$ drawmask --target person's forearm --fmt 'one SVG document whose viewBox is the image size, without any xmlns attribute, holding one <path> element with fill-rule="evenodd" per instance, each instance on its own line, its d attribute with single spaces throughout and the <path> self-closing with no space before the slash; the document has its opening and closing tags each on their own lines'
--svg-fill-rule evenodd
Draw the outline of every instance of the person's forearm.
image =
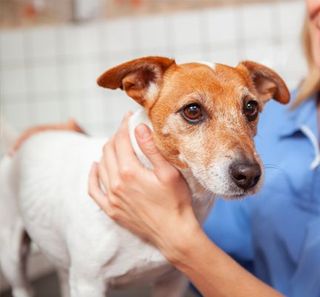
<svg viewBox="0 0 320 297">
<path fill-rule="evenodd" d="M 207 297 L 274 297 L 283 296 L 272 288 L 266 285 L 244 269 L 230 257 L 209 240 L 202 230 L 200 229 L 190 236 L 185 239 L 182 238 L 177 247 L 173 248 L 166 252 L 166 255 L 172 264 L 189 278 L 203 295 Z"/>
<path fill-rule="evenodd" d="M 86 133 L 75 121 L 71 119 L 67 123 L 51 124 L 47 124 L 35 126 L 28 129 L 23 132 L 15 141 L 12 147 L 8 153 L 12 157 L 19 149 L 27 139 L 28 139 L 32 136 L 41 132 L 52 131 L 58 130 L 61 131 L 72 131 L 84 134 L 86 134 Z"/>
</svg>

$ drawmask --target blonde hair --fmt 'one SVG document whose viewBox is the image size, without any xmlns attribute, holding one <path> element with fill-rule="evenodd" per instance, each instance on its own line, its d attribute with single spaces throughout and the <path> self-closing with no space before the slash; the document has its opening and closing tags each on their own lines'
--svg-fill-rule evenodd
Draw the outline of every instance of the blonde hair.
<svg viewBox="0 0 320 297">
<path fill-rule="evenodd" d="M 309 29 L 309 20 L 307 16 L 305 18 L 302 34 L 302 41 L 304 52 L 308 65 L 308 73 L 305 78 L 301 83 L 298 89 L 297 97 L 292 106 L 294 108 L 298 106 L 305 101 L 311 96 L 317 93 L 320 89 L 320 71 L 315 63 L 312 53 L 310 32 Z"/>
</svg>

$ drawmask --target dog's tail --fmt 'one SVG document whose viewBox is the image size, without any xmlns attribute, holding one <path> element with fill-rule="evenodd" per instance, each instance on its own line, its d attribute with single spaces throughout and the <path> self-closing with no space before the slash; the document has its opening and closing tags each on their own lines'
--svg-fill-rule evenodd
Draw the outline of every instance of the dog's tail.
<svg viewBox="0 0 320 297">
<path fill-rule="evenodd" d="M 13 145 L 18 136 L 18 132 L 12 127 L 8 124 L 6 120 L 0 115 L 0 154 L 8 152 Z"/>
</svg>

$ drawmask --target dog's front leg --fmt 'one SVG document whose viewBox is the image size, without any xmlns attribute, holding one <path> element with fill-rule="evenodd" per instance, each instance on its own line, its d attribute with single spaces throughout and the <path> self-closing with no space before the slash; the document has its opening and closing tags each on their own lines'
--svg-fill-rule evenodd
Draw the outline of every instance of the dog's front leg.
<svg viewBox="0 0 320 297">
<path fill-rule="evenodd" d="M 98 276 L 89 276 L 86 274 L 82 274 L 76 273 L 71 270 L 69 279 L 70 291 L 70 297 L 105 297 L 105 296 L 107 289 L 106 281 Z"/>
<path fill-rule="evenodd" d="M 173 271 L 167 274 L 156 282 L 153 287 L 152 293 L 152 297 L 182 297 L 184 294 L 187 288 L 188 282 L 184 275 L 179 272 L 175 270 L 173 270 Z"/>
<path fill-rule="evenodd" d="M 30 250 L 30 239 L 24 229 L 21 221 L 19 219 L 11 226 L 9 225 L 5 231 L 2 238 L 0 238 L 0 268 L 2 268 L 4 276 L 12 287 L 12 295 L 15 297 L 30 297 L 34 296 L 33 291 L 27 279 L 27 262 Z"/>
</svg>

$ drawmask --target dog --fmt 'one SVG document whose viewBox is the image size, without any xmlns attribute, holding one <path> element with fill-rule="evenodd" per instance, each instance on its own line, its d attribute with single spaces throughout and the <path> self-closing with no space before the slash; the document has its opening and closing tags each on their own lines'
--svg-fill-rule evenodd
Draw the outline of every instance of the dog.
<svg viewBox="0 0 320 297">
<path fill-rule="evenodd" d="M 153 297 L 175 297 L 182 296 L 187 283 L 183 276 L 171 266 L 156 248 L 145 242 L 117 224 L 102 211 L 88 195 L 87 180 L 92 163 L 100 158 L 105 139 L 99 139 L 76 133 L 64 131 L 49 131 L 36 134 L 26 140 L 14 156 L 5 156 L 0 165 L 0 196 L 1 202 L 0 261 L 4 274 L 13 288 L 14 297 L 32 297 L 32 291 L 25 277 L 25 264 L 31 239 L 57 268 L 61 279 L 64 296 L 79 297 L 103 297 L 110 288 L 127 286 L 133 283 L 153 284 Z M 259 114 L 269 99 L 274 99 L 283 104 L 288 103 L 290 96 L 286 84 L 277 73 L 265 66 L 251 61 L 242 61 L 235 67 L 219 64 L 201 62 L 178 64 L 172 59 L 164 57 L 145 57 L 124 63 L 105 72 L 96 80 L 102 88 L 121 89 L 143 107 L 130 118 L 129 128 L 131 141 L 136 155 L 145 166 L 151 166 L 141 151 L 134 136 L 134 127 L 143 122 L 152 128 L 155 143 L 163 156 L 183 174 L 192 191 L 194 211 L 200 223 L 204 220 L 214 201 L 214 197 L 236 198 L 255 193 L 263 181 L 263 166 L 256 152 L 253 139 L 256 133 Z"/>
</svg>

